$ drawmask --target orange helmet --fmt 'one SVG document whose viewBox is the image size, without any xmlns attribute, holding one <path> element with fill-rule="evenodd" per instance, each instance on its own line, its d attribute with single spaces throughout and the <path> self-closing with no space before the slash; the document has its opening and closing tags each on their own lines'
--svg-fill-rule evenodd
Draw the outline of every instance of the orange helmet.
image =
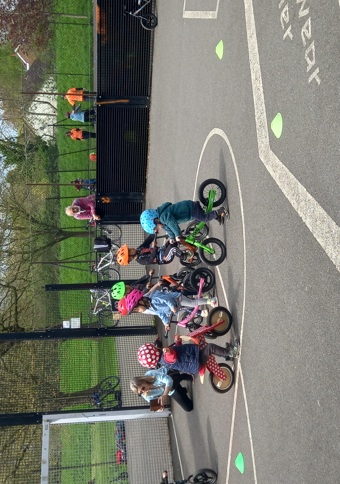
<svg viewBox="0 0 340 484">
<path fill-rule="evenodd" d="M 116 259 L 119 265 L 128 265 L 129 263 L 129 249 L 127 245 L 125 243 L 123 246 L 119 248 L 116 255 Z"/>
</svg>

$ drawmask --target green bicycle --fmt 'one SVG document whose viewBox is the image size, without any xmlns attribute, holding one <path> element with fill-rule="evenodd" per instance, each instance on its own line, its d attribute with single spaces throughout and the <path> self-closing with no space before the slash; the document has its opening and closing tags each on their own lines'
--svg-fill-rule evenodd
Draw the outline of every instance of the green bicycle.
<svg viewBox="0 0 340 484">
<path fill-rule="evenodd" d="M 183 239 L 180 243 L 193 252 L 192 257 L 187 257 L 187 261 L 180 261 L 184 265 L 197 265 L 202 261 L 211 266 L 216 266 L 222 263 L 225 259 L 227 255 L 227 250 L 225 245 L 220 239 L 214 238 L 206 238 L 209 232 L 209 228 L 206 222 L 202 222 L 192 221 L 186 228 L 183 233 Z M 206 207 L 204 212 L 209 213 L 213 208 L 222 204 L 226 198 L 226 189 L 224 184 L 220 181 L 216 179 L 207 179 L 199 186 L 198 195 L 200 202 Z"/>
</svg>

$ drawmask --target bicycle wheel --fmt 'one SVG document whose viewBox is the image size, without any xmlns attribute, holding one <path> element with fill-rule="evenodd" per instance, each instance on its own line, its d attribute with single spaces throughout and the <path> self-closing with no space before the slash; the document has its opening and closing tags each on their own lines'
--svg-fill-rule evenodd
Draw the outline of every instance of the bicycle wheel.
<svg viewBox="0 0 340 484">
<path fill-rule="evenodd" d="M 118 323 L 118 319 L 113 319 L 113 313 L 111 309 L 105 309 L 101 311 L 100 311 L 98 315 L 99 321 L 102 326 L 109 327 L 115 327 Z"/>
<path fill-rule="evenodd" d="M 219 306 L 210 311 L 208 318 L 208 325 L 211 326 L 222 320 L 225 321 L 220 325 L 214 329 L 210 332 L 216 337 L 224 335 L 230 331 L 232 324 L 232 316 L 230 312 L 225 307 Z"/>
<path fill-rule="evenodd" d="M 211 373 L 210 374 L 210 381 L 213 388 L 217 393 L 225 393 L 229 391 L 232 387 L 234 383 L 234 373 L 230 366 L 225 363 L 219 363 L 218 365 L 222 370 L 226 376 L 226 380 L 221 380 L 215 375 Z"/>
<path fill-rule="evenodd" d="M 193 272 L 193 269 L 189 267 L 185 268 L 183 268 L 178 271 L 177 273 L 177 277 L 180 278 L 181 278 L 182 282 Z"/>
<path fill-rule="evenodd" d="M 120 378 L 114 375 L 107 377 L 100 382 L 99 382 L 98 386 L 98 390 L 105 392 L 106 391 L 112 391 L 117 388 L 120 383 Z"/>
<path fill-rule="evenodd" d="M 206 207 L 208 203 L 209 193 L 210 190 L 215 190 L 216 194 L 213 206 L 214 207 L 218 206 L 222 204 L 226 198 L 227 192 L 224 184 L 220 181 L 216 179 L 206 179 L 199 187 L 198 192 L 198 196 L 201 203 Z"/>
<path fill-rule="evenodd" d="M 204 291 L 202 292 L 207 292 L 211 290 L 214 286 L 215 284 L 215 275 L 210 269 L 202 267 L 203 268 L 198 268 L 193 271 L 190 275 L 190 283 L 191 287 L 198 290 L 199 285 L 201 277 L 205 280 L 202 290 Z"/>
<path fill-rule="evenodd" d="M 188 477 L 188 482 L 191 483 L 212 484 L 216 483 L 217 479 L 217 473 L 214 471 L 210 469 L 206 468 L 198 470 L 194 475 Z"/>
<path fill-rule="evenodd" d="M 110 225 L 105 225 L 101 226 L 101 232 L 103 235 L 107 235 L 108 239 L 109 237 L 113 245 L 117 245 L 119 249 L 119 247 L 122 234 L 122 230 L 121 229 L 118 225 L 114 224 L 108 224 Z"/>
<path fill-rule="evenodd" d="M 99 390 L 98 392 L 99 396 L 99 407 L 103 409 L 108 409 L 117 407 L 121 405 L 121 392 L 116 388 L 119 386 L 120 380 L 117 376 L 108 377 L 98 384 Z"/>
<path fill-rule="evenodd" d="M 158 19 L 154 14 L 150 13 L 147 13 L 140 17 L 140 21 L 143 28 L 147 30 L 152 30 L 156 27 L 158 23 Z"/>
<path fill-rule="evenodd" d="M 116 269 L 110 268 L 106 268 L 101 271 L 98 272 L 98 279 L 99 281 L 110 280 L 118 280 L 120 279 L 120 275 L 118 271 Z"/>
<path fill-rule="evenodd" d="M 207 237 L 209 232 L 209 228 L 207 224 L 205 224 L 200 230 L 196 236 L 195 235 L 196 240 L 202 241 L 203 240 Z M 197 221 L 192 221 L 194 222 L 189 223 L 185 229 L 184 231 L 184 235 L 187 236 L 191 235 L 194 231 L 198 223 Z"/>
<path fill-rule="evenodd" d="M 209 265 L 213 266 L 217 266 L 225 260 L 227 253 L 226 247 L 222 241 L 216 238 L 208 238 L 204 240 L 204 245 L 214 250 L 214 254 L 211 254 L 202 248 L 199 248 L 199 254 L 202 261 Z"/>
</svg>

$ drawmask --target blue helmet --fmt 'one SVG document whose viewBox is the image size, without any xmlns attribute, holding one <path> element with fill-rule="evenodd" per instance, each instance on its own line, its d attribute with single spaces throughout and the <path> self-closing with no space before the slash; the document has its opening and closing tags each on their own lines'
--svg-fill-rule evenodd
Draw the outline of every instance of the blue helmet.
<svg viewBox="0 0 340 484">
<path fill-rule="evenodd" d="M 155 218 L 158 218 L 158 214 L 156 210 L 152 209 L 148 209 L 144 211 L 143 211 L 140 217 L 140 223 L 144 231 L 150 234 L 153 234 L 154 230 L 156 227 L 156 225 L 154 221 Z"/>
</svg>

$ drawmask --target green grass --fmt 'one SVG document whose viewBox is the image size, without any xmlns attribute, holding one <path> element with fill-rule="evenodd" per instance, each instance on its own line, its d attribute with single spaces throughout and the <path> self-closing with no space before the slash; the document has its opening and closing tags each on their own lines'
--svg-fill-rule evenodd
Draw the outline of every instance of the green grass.
<svg viewBox="0 0 340 484">
<path fill-rule="evenodd" d="M 93 91 L 93 27 L 92 23 L 93 5 L 92 1 L 66 0 L 56 0 L 56 12 L 87 16 L 87 19 L 56 17 L 55 29 L 57 88 L 57 92 L 65 92 L 72 87 L 82 87 Z M 95 425 L 67 425 L 62 427 L 61 439 L 62 453 L 62 484 L 72 484 L 89 480 L 95 478 L 97 484 L 106 484 L 117 476 L 117 471 L 112 464 L 115 460 L 115 422 Z M 99 340 L 74 340 L 66 341 L 61 345 L 59 354 L 60 370 L 60 390 L 69 393 L 91 388 L 106 377 L 118 374 L 118 362 L 115 342 L 113 337 Z M 64 119 L 66 111 L 71 111 L 71 106 L 61 96 L 58 100 L 58 120 L 62 126 L 57 130 L 58 158 L 58 170 L 72 170 L 68 173 L 59 172 L 59 183 L 67 184 L 76 178 L 95 178 L 95 164 L 88 159 L 89 151 L 95 151 L 95 140 L 80 142 L 72 140 L 64 135 L 75 123 Z M 64 265 L 74 266 L 66 260 L 93 260 L 93 234 L 83 238 L 70 238 L 59 244 L 58 257 Z M 73 199 L 88 194 L 86 190 L 78 192 L 71 185 L 60 187 L 60 197 L 71 197 L 60 202 L 60 226 L 66 229 L 75 227 L 84 228 L 87 221 L 78 221 L 65 215 L 65 207 L 71 204 Z M 73 298 L 72 314 L 62 316 L 66 318 L 88 311 L 89 304 L 89 291 L 59 293 L 61 307 L 65 306 L 68 298 Z M 75 265 L 83 270 L 60 268 L 60 283 L 96 282 L 96 278 L 88 272 L 89 264 Z M 126 465 L 120 465 L 119 472 L 126 471 Z M 89 107 L 90 103 L 82 103 L 82 109 Z M 92 130 L 83 124 L 78 123 L 79 127 Z M 75 25 L 63 25 L 67 22 Z M 79 408 L 85 408 L 82 403 Z"/>
<path fill-rule="evenodd" d="M 63 17 L 56 17 L 55 34 L 56 54 L 57 92 L 65 92 L 72 87 L 83 87 L 93 91 L 93 5 L 92 1 L 64 0 L 56 0 L 56 11 L 70 15 L 85 16 L 87 18 Z M 68 183 L 76 178 L 95 178 L 95 164 L 89 160 L 88 155 L 91 146 L 95 152 L 95 140 L 80 142 L 72 140 L 64 135 L 74 124 L 71 120 L 65 120 L 65 112 L 71 110 L 70 104 L 60 96 L 58 100 L 58 119 L 60 126 L 57 132 L 57 139 L 59 154 L 58 160 L 59 170 L 73 170 L 69 173 L 59 173 L 59 183 Z M 92 258 L 91 253 L 93 241 L 93 235 L 86 238 L 76 238 L 68 239 L 60 244 L 58 258 L 64 260 L 73 257 L 77 260 L 87 260 Z M 85 189 L 78 193 L 73 186 L 60 186 L 60 197 L 73 197 L 61 200 L 60 213 L 61 225 L 64 229 L 75 227 L 84 228 L 87 221 L 78 221 L 65 215 L 65 207 L 72 203 L 73 198 L 89 195 Z M 89 273 L 72 269 L 64 269 L 60 270 L 60 283 L 93 282 L 96 281 Z M 82 103 L 82 109 L 89 107 L 90 103 Z M 80 266 L 83 270 L 88 268 L 87 263 Z M 78 126 L 87 129 L 83 123 L 78 123 Z"/>
</svg>

